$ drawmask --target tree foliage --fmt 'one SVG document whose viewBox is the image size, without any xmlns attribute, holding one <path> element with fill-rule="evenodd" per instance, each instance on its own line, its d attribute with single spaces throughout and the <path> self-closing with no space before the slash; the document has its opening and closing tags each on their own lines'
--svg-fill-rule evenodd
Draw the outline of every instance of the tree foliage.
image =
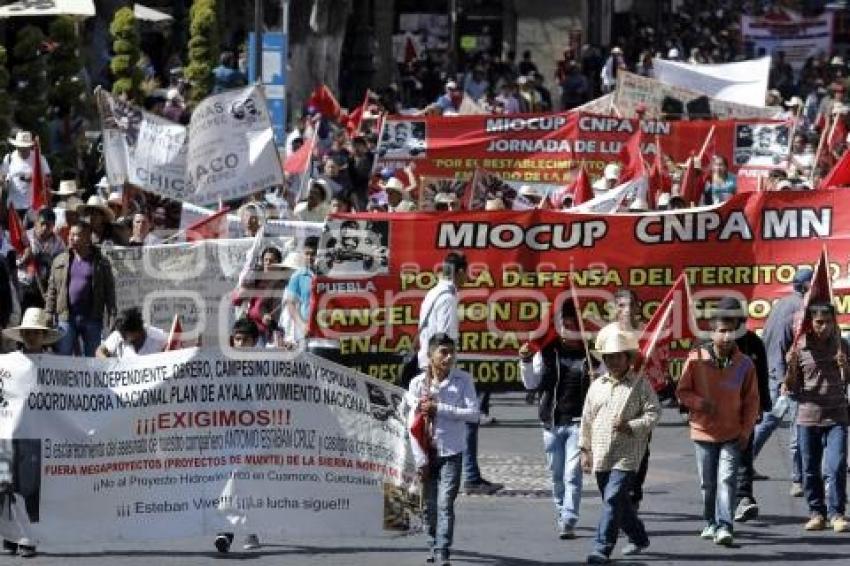
<svg viewBox="0 0 850 566">
<path fill-rule="evenodd" d="M 211 92 L 213 85 L 213 70 L 216 66 L 219 55 L 220 35 L 217 18 L 218 10 L 216 0 L 194 0 L 190 12 L 190 39 L 188 45 L 188 63 L 185 74 L 191 85 L 190 100 L 194 103 L 198 103 Z"/>
<path fill-rule="evenodd" d="M 125 94 L 130 100 L 137 100 L 139 96 L 142 73 L 138 66 L 140 55 L 140 40 L 136 25 L 136 20 L 132 8 L 125 7 L 117 10 L 109 29 L 113 40 L 113 49 L 114 55 L 110 63 L 110 68 L 114 78 L 112 93 L 118 95 Z"/>
<path fill-rule="evenodd" d="M 63 116 L 78 112 L 82 106 L 83 102 L 81 98 L 85 90 L 81 75 L 83 63 L 80 57 L 80 46 L 73 19 L 68 16 L 60 16 L 52 21 L 49 28 L 49 37 L 56 45 L 49 57 L 48 64 L 48 76 L 50 83 L 49 98 L 51 105 L 59 109 L 59 113 Z"/>
<path fill-rule="evenodd" d="M 15 122 L 20 128 L 31 131 L 46 140 L 47 126 L 47 72 L 45 59 L 42 55 L 42 50 L 45 38 L 41 30 L 34 26 L 26 26 L 18 31 L 13 53 L 16 64 L 12 69 L 12 73 L 16 80 L 15 89 L 16 101 L 14 115 Z"/>
<path fill-rule="evenodd" d="M 7 139 L 11 128 L 11 109 L 8 92 L 9 80 L 10 76 L 7 69 L 8 55 L 4 46 L 0 45 L 0 139 Z"/>
</svg>

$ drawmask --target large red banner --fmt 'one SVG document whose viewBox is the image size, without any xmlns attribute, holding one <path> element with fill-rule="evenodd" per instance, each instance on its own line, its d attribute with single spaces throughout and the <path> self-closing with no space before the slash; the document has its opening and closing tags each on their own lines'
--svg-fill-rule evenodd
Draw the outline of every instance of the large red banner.
<svg viewBox="0 0 850 566">
<path fill-rule="evenodd" d="M 470 264 L 470 280 L 460 292 L 461 357 L 480 360 L 488 356 L 514 356 L 523 340 L 543 336 L 559 303 L 569 297 L 569 284 L 574 283 L 585 319 L 598 325 L 612 318 L 611 292 L 620 287 L 634 288 L 642 302 L 642 317 L 647 321 L 680 272 L 688 274 L 698 315 L 709 309 L 717 299 L 733 292 L 747 298 L 751 325 L 759 328 L 770 313 L 772 302 L 789 291 L 797 268 L 814 264 L 824 243 L 828 248 L 840 315 L 850 314 L 850 291 L 843 291 L 850 255 L 850 190 L 743 193 L 717 208 L 644 215 L 593 215 L 540 210 L 526 211 L 344 215 L 330 220 L 317 263 L 320 274 L 316 279 L 311 335 L 335 341 L 344 362 L 381 378 L 392 379 L 397 371 L 397 360 L 391 356 L 410 350 L 416 332 L 421 298 L 438 280 L 440 263 L 449 251 L 465 252 Z M 503 385 L 518 378 L 514 368 L 490 366 L 491 381 Z M 475 367 L 479 380 L 485 370 Z"/>
<path fill-rule="evenodd" d="M 515 115 L 477 115 L 446 117 L 391 116 L 384 121 L 376 165 L 402 168 L 412 163 L 416 174 L 424 177 L 441 178 L 469 177 L 477 166 L 498 174 L 508 180 L 556 184 L 569 182 L 578 163 L 584 161 L 592 175 L 601 175 L 606 164 L 617 159 L 622 145 L 639 127 L 643 132 L 643 153 L 656 154 L 658 142 L 664 154 L 681 163 L 693 152 L 699 152 L 712 132 L 708 150 L 726 158 L 732 171 L 747 176 L 757 176 L 758 171 L 781 165 L 788 156 L 790 126 L 780 121 L 729 120 L 684 121 L 636 120 L 576 112 Z"/>
</svg>

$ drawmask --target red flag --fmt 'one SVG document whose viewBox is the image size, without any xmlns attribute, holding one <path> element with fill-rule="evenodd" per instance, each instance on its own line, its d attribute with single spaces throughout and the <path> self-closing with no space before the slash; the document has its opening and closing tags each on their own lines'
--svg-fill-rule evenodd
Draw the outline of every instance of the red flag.
<svg viewBox="0 0 850 566">
<path fill-rule="evenodd" d="M 32 192 L 31 203 L 33 211 L 37 211 L 44 207 L 49 205 L 49 198 L 43 172 L 39 139 L 37 136 L 34 141 L 33 156 L 34 154 L 32 177 Z"/>
<path fill-rule="evenodd" d="M 199 241 L 209 239 L 218 239 L 227 234 L 227 213 L 230 208 L 225 208 L 202 219 L 195 222 L 186 229 L 186 240 L 189 242 Z"/>
<path fill-rule="evenodd" d="M 658 136 L 656 136 L 656 151 L 653 162 L 650 168 L 649 177 L 649 185 L 647 193 L 647 201 L 651 210 L 656 208 L 658 196 L 662 193 L 670 193 L 672 186 L 672 179 L 666 164 L 664 156 Z"/>
<path fill-rule="evenodd" d="M 339 119 L 341 112 L 341 108 L 339 103 L 333 94 L 327 86 L 322 84 L 313 91 L 308 101 L 308 105 L 313 107 L 323 115 L 333 120 Z"/>
<path fill-rule="evenodd" d="M 425 468 L 429 464 L 432 441 L 431 436 L 431 421 L 430 416 L 423 412 L 416 410 L 412 419 L 409 430 L 414 461 L 418 469 Z"/>
<path fill-rule="evenodd" d="M 820 182 L 819 188 L 842 187 L 840 186 L 850 185 L 850 151 L 845 151 L 843 155 L 824 178 Z"/>
<path fill-rule="evenodd" d="M 349 136 L 352 137 L 359 133 L 360 127 L 365 109 L 365 102 L 356 108 L 344 118 L 343 123 Z"/>
<path fill-rule="evenodd" d="M 809 306 L 813 304 L 833 304 L 833 294 L 829 269 L 829 263 L 826 245 L 824 245 L 818 260 L 815 266 L 809 290 L 805 294 L 800 312 L 797 313 L 795 322 L 796 326 L 795 336 L 793 344 L 796 344 L 800 337 L 805 333 L 811 330 L 811 326 L 810 319 L 805 316 Z"/>
<path fill-rule="evenodd" d="M 181 349 L 184 347 L 182 341 L 182 326 L 179 314 L 175 314 L 168 337 L 168 339 L 164 351 L 171 351 Z"/>
<path fill-rule="evenodd" d="M 417 60 L 419 56 L 418 50 L 412 36 L 408 34 L 405 39 L 404 54 L 404 63 L 407 64 Z"/>
<path fill-rule="evenodd" d="M 573 201 L 572 206 L 577 206 L 586 203 L 594 198 L 594 194 L 587 171 L 583 162 L 580 166 L 579 172 L 575 180 L 572 188 L 573 196 Z"/>
<path fill-rule="evenodd" d="M 685 273 L 682 273 L 668 292 L 639 337 L 639 353 L 635 363 L 635 369 L 642 372 L 656 391 L 660 391 L 666 387 L 670 379 L 669 363 L 671 359 L 671 346 L 674 341 L 695 338 L 696 324 L 690 307 L 691 301 L 690 287 Z"/>
<path fill-rule="evenodd" d="M 642 141 L 642 129 L 638 126 L 635 131 L 628 140 L 622 147 L 619 154 L 619 159 L 623 165 L 620 175 L 619 183 L 623 183 L 638 177 L 646 175 L 646 168 L 641 151 Z"/>
<path fill-rule="evenodd" d="M 693 203 L 697 204 L 701 202 L 705 186 L 703 181 L 703 177 L 694 166 L 696 158 L 693 153 L 687 162 L 686 168 L 682 176 L 680 184 L 680 195 L 686 203 Z"/>
<path fill-rule="evenodd" d="M 838 146 L 845 142 L 848 132 L 846 124 L 842 114 L 836 115 L 836 117 L 832 127 L 829 132 L 829 136 L 827 140 L 827 146 L 830 151 L 835 151 Z"/>
<path fill-rule="evenodd" d="M 284 164 L 284 171 L 288 174 L 292 175 L 297 174 L 302 174 L 308 171 L 311 158 L 314 146 L 314 138 L 310 138 L 305 140 L 299 149 L 286 157 Z"/>
<path fill-rule="evenodd" d="M 11 203 L 10 204 L 7 213 L 7 221 L 10 245 L 14 248 L 19 258 L 23 254 L 27 246 L 26 235 L 17 213 Z"/>
<path fill-rule="evenodd" d="M 709 131 L 698 155 L 703 173 L 704 172 L 710 172 L 710 167 L 711 161 L 717 152 L 716 147 L 716 140 L 714 135 L 716 127 L 712 126 Z"/>
</svg>

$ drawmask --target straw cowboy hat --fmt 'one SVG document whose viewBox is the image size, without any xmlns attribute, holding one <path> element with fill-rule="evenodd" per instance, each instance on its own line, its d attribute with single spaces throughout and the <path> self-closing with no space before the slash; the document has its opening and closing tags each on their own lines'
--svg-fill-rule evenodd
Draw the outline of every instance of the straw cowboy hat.
<svg viewBox="0 0 850 566">
<path fill-rule="evenodd" d="M 504 201 L 501 197 L 494 197 L 486 200 L 485 207 L 485 211 L 490 211 L 505 210 L 506 208 Z"/>
<path fill-rule="evenodd" d="M 402 200 L 399 204 L 395 209 L 395 212 L 416 212 L 416 204 L 411 200 Z"/>
<path fill-rule="evenodd" d="M 28 131 L 18 131 L 15 136 L 15 138 L 8 139 L 8 142 L 12 145 L 16 147 L 32 147 L 34 144 L 32 133 Z"/>
<path fill-rule="evenodd" d="M 283 269 L 296 270 L 301 269 L 304 265 L 303 255 L 299 252 L 295 251 L 291 251 L 285 255 L 283 262 L 273 265 L 279 269 Z"/>
<path fill-rule="evenodd" d="M 45 334 L 43 342 L 46 344 L 51 344 L 56 342 L 62 337 L 62 333 L 58 330 L 50 326 L 47 313 L 43 309 L 32 307 L 25 310 L 21 324 L 18 326 L 2 330 L 3 336 L 9 339 L 19 343 L 24 341 L 21 332 L 27 330 L 40 331 Z"/>
<path fill-rule="evenodd" d="M 71 179 L 72 180 L 64 180 L 60 181 L 59 187 L 57 191 L 51 191 L 54 195 L 62 197 L 67 196 L 72 196 L 76 195 L 79 191 L 75 180 Z"/>
<path fill-rule="evenodd" d="M 522 185 L 518 191 L 521 196 L 541 199 L 545 196 L 538 188 L 530 185 Z"/>
<path fill-rule="evenodd" d="M 93 209 L 102 211 L 107 217 L 108 222 L 112 223 L 115 219 L 115 213 L 109 208 L 108 203 L 104 198 L 98 195 L 92 195 L 83 206 L 79 207 L 78 212 L 82 215 L 88 215 Z"/>
<path fill-rule="evenodd" d="M 639 348 L 637 340 L 633 333 L 617 329 L 606 332 L 601 332 L 597 338 L 596 345 L 597 347 L 595 351 L 599 356 L 619 353 L 636 352 Z"/>
<path fill-rule="evenodd" d="M 798 96 L 792 96 L 790 99 L 784 102 L 784 105 L 788 107 L 792 107 L 803 106 L 803 102 L 801 98 Z"/>
</svg>

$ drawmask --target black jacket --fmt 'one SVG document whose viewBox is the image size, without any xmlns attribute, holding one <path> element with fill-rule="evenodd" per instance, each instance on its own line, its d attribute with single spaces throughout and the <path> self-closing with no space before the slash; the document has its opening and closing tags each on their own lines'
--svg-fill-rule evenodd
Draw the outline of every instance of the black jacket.
<svg viewBox="0 0 850 566">
<path fill-rule="evenodd" d="M 769 389 L 769 379 L 767 357 L 765 346 L 762 340 L 758 335 L 748 329 L 743 335 L 736 340 L 736 344 L 742 353 L 747 356 L 753 361 L 756 371 L 761 408 L 762 412 L 769 412 L 772 408 L 772 402 Z"/>
<path fill-rule="evenodd" d="M 590 379 L 584 349 L 572 350 L 564 348 L 558 340 L 542 350 L 544 368 L 540 384 L 536 390 L 542 393 L 539 405 L 539 418 L 546 428 L 563 425 L 581 417 L 584 401 L 590 385 Z"/>
</svg>

